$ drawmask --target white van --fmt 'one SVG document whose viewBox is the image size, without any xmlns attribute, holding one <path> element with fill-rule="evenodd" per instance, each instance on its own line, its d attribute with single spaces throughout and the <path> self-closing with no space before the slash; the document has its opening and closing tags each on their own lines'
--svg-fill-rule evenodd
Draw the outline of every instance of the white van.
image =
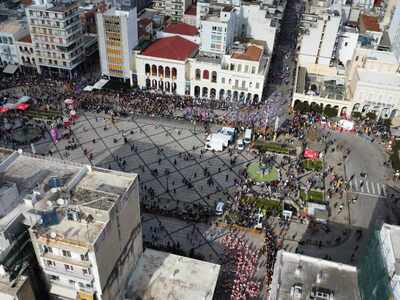
<svg viewBox="0 0 400 300">
<path fill-rule="evenodd" d="M 240 151 L 244 150 L 245 143 L 244 145 L 243 139 L 239 139 L 237 142 L 237 149 Z"/>
<path fill-rule="evenodd" d="M 244 143 L 247 144 L 251 143 L 252 139 L 252 130 L 248 128 L 245 130 L 244 139 Z"/>
</svg>

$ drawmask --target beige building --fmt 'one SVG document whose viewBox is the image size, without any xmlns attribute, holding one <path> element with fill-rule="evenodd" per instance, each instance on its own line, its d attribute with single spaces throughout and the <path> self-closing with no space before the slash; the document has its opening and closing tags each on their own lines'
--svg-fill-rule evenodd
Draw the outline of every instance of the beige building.
<svg viewBox="0 0 400 300">
<path fill-rule="evenodd" d="M 171 17 L 172 22 L 182 22 L 184 17 L 185 12 L 189 7 L 192 3 L 190 0 L 154 0 L 153 3 L 153 8 L 159 11 L 163 14 Z"/>
<path fill-rule="evenodd" d="M 40 72 L 44 71 L 64 73 L 71 75 L 71 72 L 83 62 L 85 58 L 84 44 L 82 27 L 78 10 L 79 6 L 78 2 L 50 2 L 46 0 L 37 0 L 33 5 L 29 6 L 26 10 L 32 42 L 35 52 L 36 60 Z"/>
<path fill-rule="evenodd" d="M 7 181 L 16 185 L 16 191 L 12 194 L 8 193 L 8 199 L 12 198 L 18 203 L 22 203 L 15 208 L 25 224 L 29 226 L 29 233 L 38 263 L 43 272 L 50 295 L 55 299 L 106 299 L 113 300 L 122 298 L 121 294 L 130 274 L 142 254 L 142 235 L 141 228 L 138 183 L 137 175 L 101 169 L 64 161 L 51 160 L 22 153 L 14 152 L 0 164 L 0 172 Z"/>
</svg>

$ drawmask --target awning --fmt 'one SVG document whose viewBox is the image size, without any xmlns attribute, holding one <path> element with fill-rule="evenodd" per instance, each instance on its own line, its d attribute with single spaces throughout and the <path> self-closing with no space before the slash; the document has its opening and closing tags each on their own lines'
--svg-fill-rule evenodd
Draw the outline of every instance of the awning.
<svg viewBox="0 0 400 300">
<path fill-rule="evenodd" d="M 17 69 L 18 69 L 18 65 L 7 65 L 3 70 L 4 73 L 10 74 L 14 74 Z"/>
<path fill-rule="evenodd" d="M 20 97 L 16 103 L 18 104 L 27 102 L 32 98 L 28 96 L 22 96 L 21 99 Z"/>
<path fill-rule="evenodd" d="M 1 108 L 0 106 L 0 113 L 4 113 L 10 110 L 6 107 L 2 106 Z"/>
<path fill-rule="evenodd" d="M 54 284 L 51 285 L 50 294 L 51 294 L 59 296 L 66 297 L 64 298 L 76 299 L 77 293 L 74 288 L 71 288 L 58 285 Z"/>
<path fill-rule="evenodd" d="M 93 85 L 93 89 L 100 89 L 105 86 L 108 82 L 110 80 L 105 79 L 101 79 Z"/>
<path fill-rule="evenodd" d="M 19 103 L 21 104 L 17 104 L 16 107 L 17 110 L 21 110 L 24 111 L 28 109 L 29 108 L 29 104 L 27 103 Z"/>
<path fill-rule="evenodd" d="M 93 90 L 93 86 L 87 85 L 89 86 L 87 86 L 82 90 L 85 91 L 92 91 Z"/>
</svg>

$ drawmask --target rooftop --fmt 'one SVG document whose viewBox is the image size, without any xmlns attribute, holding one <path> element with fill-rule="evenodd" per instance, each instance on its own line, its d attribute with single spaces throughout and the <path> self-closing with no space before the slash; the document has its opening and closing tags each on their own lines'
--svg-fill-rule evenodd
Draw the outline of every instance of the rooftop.
<svg viewBox="0 0 400 300">
<path fill-rule="evenodd" d="M 356 50 L 358 55 L 363 56 L 367 56 L 367 59 L 372 59 L 380 61 L 382 63 L 397 65 L 400 64 L 393 53 L 393 52 L 386 51 L 382 51 L 371 49 L 363 48 L 359 48 Z"/>
<path fill-rule="evenodd" d="M 372 31 L 378 32 L 382 31 L 380 30 L 378 17 L 361 14 L 359 19 L 360 25 L 362 25 L 366 31 Z"/>
<path fill-rule="evenodd" d="M 144 299 L 156 299 L 171 300 L 175 299 L 184 300 L 212 300 L 220 269 L 220 266 L 212 263 L 202 261 L 150 249 L 146 249 L 139 261 L 136 269 L 129 281 L 126 291 L 125 299 L 129 300 Z"/>
<path fill-rule="evenodd" d="M 165 32 L 173 34 L 178 34 L 191 36 L 195 36 L 199 34 L 199 33 L 196 27 L 185 23 L 171 23 L 164 29 L 164 33 Z"/>
<path fill-rule="evenodd" d="M 259 46 L 253 45 L 249 45 L 244 52 L 236 52 L 232 54 L 232 58 L 237 59 L 255 61 L 259 61 L 261 57 L 263 52 L 263 48 Z"/>
<path fill-rule="evenodd" d="M 361 81 L 382 86 L 390 86 L 400 88 L 400 74 L 396 73 L 390 73 L 371 71 L 364 69 L 359 68 L 357 70 L 360 80 Z"/>
<path fill-rule="evenodd" d="M 19 32 L 24 29 L 23 22 L 22 22 L 18 20 L 10 20 L 8 21 L 0 22 L 0 32 L 4 32 L 12 34 L 15 34 Z"/>
<path fill-rule="evenodd" d="M 357 271 L 356 267 L 312 257 L 288 252 L 280 250 L 277 255 L 274 270 L 270 300 L 287 299 L 311 299 L 311 295 L 315 294 L 313 299 L 328 299 L 327 297 L 331 295 L 336 300 L 346 300 L 350 299 L 355 300 L 360 299 L 358 288 L 357 275 Z M 320 298 L 316 296 L 321 294 Z"/>
<path fill-rule="evenodd" d="M 32 43 L 31 35 L 29 34 L 19 39 L 19 42 L 28 43 Z"/>
<path fill-rule="evenodd" d="M 198 45 L 179 36 L 170 36 L 172 37 L 161 38 L 156 40 L 147 47 L 142 53 L 142 55 L 146 56 L 162 58 L 167 59 L 184 61 L 188 58 L 193 56 L 198 50 Z"/>
<path fill-rule="evenodd" d="M 65 240 L 71 243 L 80 245 L 90 243 L 94 243 L 108 221 L 110 211 L 122 197 L 126 195 L 137 178 L 136 174 L 123 173 L 60 160 L 43 158 L 20 152 L 11 152 L 0 148 L 0 185 L 13 183 L 17 185 L 18 194 L 15 198 L 15 202 L 22 203 L 31 200 L 31 205 L 26 205 L 27 209 L 18 209 L 28 220 L 33 229 L 39 233 L 43 238 L 55 240 Z M 41 219 L 41 223 L 34 221 Z"/>
</svg>

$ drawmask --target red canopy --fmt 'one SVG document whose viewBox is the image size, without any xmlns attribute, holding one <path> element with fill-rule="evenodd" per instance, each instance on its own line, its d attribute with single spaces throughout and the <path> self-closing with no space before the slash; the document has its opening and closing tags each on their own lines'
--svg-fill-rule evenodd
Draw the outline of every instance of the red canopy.
<svg viewBox="0 0 400 300">
<path fill-rule="evenodd" d="M 29 104 L 27 103 L 21 103 L 16 105 L 16 109 L 20 110 L 24 110 L 23 111 L 28 109 L 29 108 Z"/>
<path fill-rule="evenodd" d="M 318 159 L 319 157 L 319 152 L 308 148 L 307 147 L 304 151 L 304 157 L 310 159 Z"/>
<path fill-rule="evenodd" d="M 8 109 L 10 108 L 5 107 L 0 107 L 0 113 L 4 113 L 10 110 Z"/>
</svg>

